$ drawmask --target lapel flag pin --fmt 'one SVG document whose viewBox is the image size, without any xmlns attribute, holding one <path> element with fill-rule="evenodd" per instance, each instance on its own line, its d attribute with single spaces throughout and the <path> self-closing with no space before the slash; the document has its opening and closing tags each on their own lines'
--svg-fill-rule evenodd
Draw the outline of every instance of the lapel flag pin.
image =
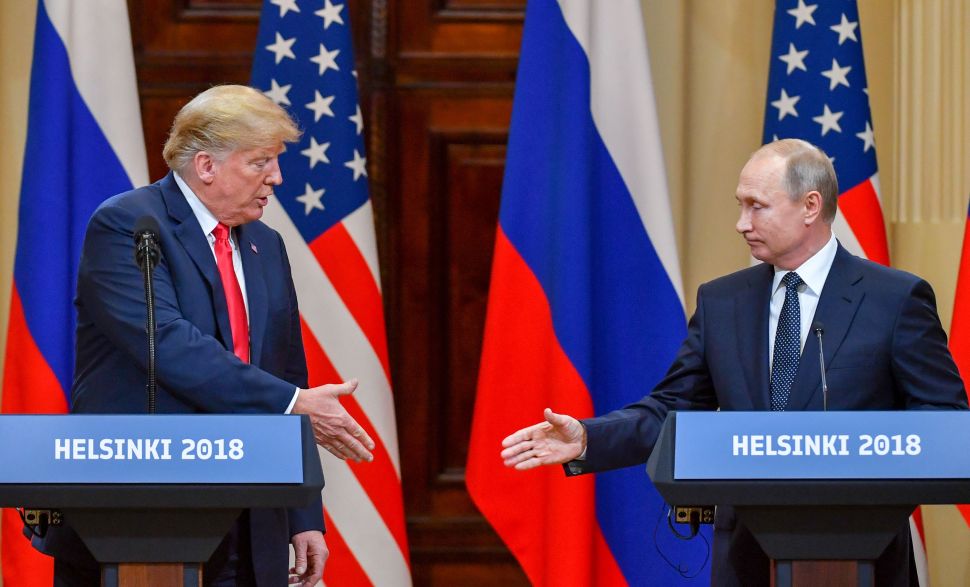
<svg viewBox="0 0 970 587">
<path fill-rule="evenodd" d="M 256 246 L 253 242 L 250 242 L 251 250 L 254 252 L 252 253 L 258 254 L 258 250 Z"/>
</svg>

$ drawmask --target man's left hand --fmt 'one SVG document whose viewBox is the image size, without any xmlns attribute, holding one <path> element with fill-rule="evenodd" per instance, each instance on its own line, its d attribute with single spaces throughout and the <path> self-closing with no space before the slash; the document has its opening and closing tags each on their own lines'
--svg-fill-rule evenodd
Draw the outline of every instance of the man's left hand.
<svg viewBox="0 0 970 587">
<path fill-rule="evenodd" d="M 291 539 L 295 554 L 295 566 L 289 570 L 289 585 L 297 584 L 303 587 L 311 587 L 315 585 L 321 580 L 325 562 L 330 554 L 325 542 L 323 532 L 312 530 L 296 534 Z"/>
</svg>

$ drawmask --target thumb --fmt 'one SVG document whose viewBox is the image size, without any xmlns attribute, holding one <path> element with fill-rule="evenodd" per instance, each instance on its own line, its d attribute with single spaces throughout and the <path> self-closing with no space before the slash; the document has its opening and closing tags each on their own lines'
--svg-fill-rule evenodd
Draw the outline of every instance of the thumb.
<svg viewBox="0 0 970 587">
<path fill-rule="evenodd" d="M 294 544 L 295 560 L 295 573 L 301 575 L 306 572 L 307 564 L 307 545 L 303 542 L 298 544 Z"/>
<path fill-rule="evenodd" d="M 563 427 L 569 424 L 570 418 L 569 416 L 555 413 L 549 407 L 544 409 L 544 419 L 555 427 Z"/>
<path fill-rule="evenodd" d="M 354 378 L 341 384 L 335 386 L 336 388 L 332 394 L 338 396 L 348 395 L 352 394 L 358 387 L 359 382 L 357 378 Z"/>
</svg>

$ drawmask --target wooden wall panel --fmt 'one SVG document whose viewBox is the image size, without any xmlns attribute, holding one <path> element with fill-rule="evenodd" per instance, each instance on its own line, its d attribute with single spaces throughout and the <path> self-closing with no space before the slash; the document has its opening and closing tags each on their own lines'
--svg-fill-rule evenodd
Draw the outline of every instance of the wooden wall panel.
<svg viewBox="0 0 970 587">
<path fill-rule="evenodd" d="M 388 304 L 396 396 L 408 398 L 407 415 L 400 426 L 405 497 L 415 582 L 419 585 L 527 585 L 525 575 L 470 500 L 463 478 L 479 362 L 518 50 L 521 37 L 524 2 L 515 0 L 426 0 L 392 3 L 385 69 L 388 129 L 397 129 L 387 145 L 388 172 L 399 184 L 389 183 L 386 197 L 391 269 Z"/>
</svg>

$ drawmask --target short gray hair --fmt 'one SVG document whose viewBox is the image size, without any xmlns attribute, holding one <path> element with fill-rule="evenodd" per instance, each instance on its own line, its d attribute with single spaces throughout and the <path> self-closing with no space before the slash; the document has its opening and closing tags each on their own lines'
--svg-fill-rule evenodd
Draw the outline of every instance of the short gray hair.
<svg viewBox="0 0 970 587">
<path fill-rule="evenodd" d="M 751 159 L 766 154 L 773 154 L 782 158 L 786 165 L 783 181 L 785 190 L 792 200 L 798 200 L 810 191 L 818 191 L 822 198 L 822 210 L 821 215 L 824 222 L 831 224 L 836 215 L 839 190 L 834 168 L 829 158 L 819 147 L 801 139 L 785 138 L 765 144 L 752 155 Z"/>
</svg>

